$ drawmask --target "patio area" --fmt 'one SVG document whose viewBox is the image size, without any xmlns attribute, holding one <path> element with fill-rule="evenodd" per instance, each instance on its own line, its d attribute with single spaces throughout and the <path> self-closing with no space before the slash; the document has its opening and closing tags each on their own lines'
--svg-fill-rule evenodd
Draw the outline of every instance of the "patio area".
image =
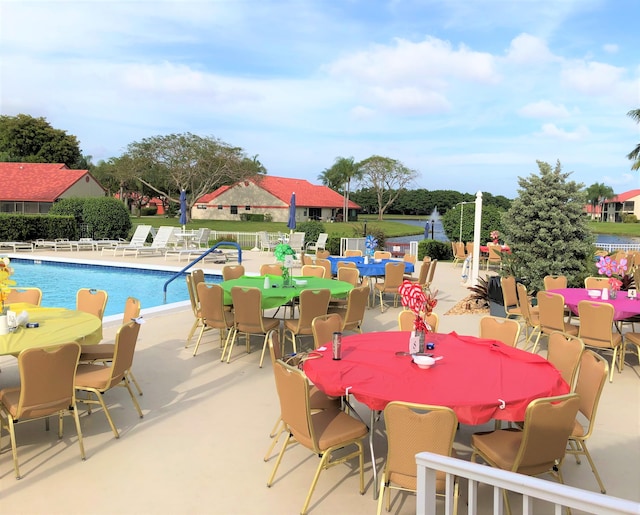
<svg viewBox="0 0 640 515">
<path fill-rule="evenodd" d="M 222 363 L 217 330 L 206 332 L 196 357 L 192 356 L 195 339 L 185 348 L 186 337 L 194 319 L 190 307 L 144 312 L 145 324 L 141 328 L 133 369 L 145 395 L 138 398 L 145 418 L 139 419 L 125 389 L 113 389 L 104 396 L 121 437 L 115 439 L 101 410 L 88 415 L 80 408 L 87 460 L 81 462 L 72 419 L 65 420 L 65 437 L 59 442 L 55 430 L 45 433 L 43 422 L 26 423 L 17 428 L 18 453 L 23 479 L 15 480 L 7 434 L 3 433 L 0 461 L 0 507 L 4 513 L 58 513 L 73 514 L 132 513 L 202 513 L 247 514 L 299 513 L 318 461 L 305 449 L 293 445 L 285 454 L 273 487 L 265 487 L 275 459 L 263 461 L 279 406 L 269 359 L 259 368 L 261 339 L 252 340 L 252 352 L 246 355 L 243 344 L 235 347 L 230 364 Z M 637 356 L 629 353 L 623 373 L 614 372 L 614 383 L 606 383 L 600 403 L 596 429 L 588 445 L 609 495 L 640 502 L 640 369 Z M 322 472 L 309 509 L 315 514 L 375 513 L 369 452 L 365 460 L 365 495 L 359 495 L 357 471 L 347 464 Z M 461 267 L 439 262 L 433 285 L 439 291 L 436 311 L 440 316 L 440 331 L 478 336 L 479 313 L 446 315 L 469 292 L 461 281 Z M 156 257 L 100 256 L 98 252 L 38 251 L 32 255 L 95 261 L 178 266 L 177 262 Z M 572 456 L 567 458 L 562 469 L 566 484 L 596 492 L 598 487 L 586 459 L 578 466 Z M 385 310 L 367 309 L 364 332 L 396 330 L 399 308 Z M 494 429 L 492 423 L 481 426 L 460 426 L 454 446 L 460 458 L 470 459 L 470 434 Z M 18 382 L 16 359 L 0 356 L 0 388 Z M 243 253 L 243 264 L 249 272 L 257 273 L 261 263 L 273 262 L 272 255 L 249 251 Z M 393 503 L 391 514 L 415 514 L 415 496 L 407 495 Z M 376 434 L 377 469 L 382 467 L 386 447 L 383 433 Z M 109 321 L 104 328 L 105 341 L 111 341 L 119 324 Z M 479 492 L 486 513 L 490 513 L 491 490 Z M 462 483 L 459 513 L 466 513 L 466 483 Z M 368 408 L 356 403 L 356 409 L 365 421 L 369 420 Z M 220 271 L 222 265 L 206 265 L 206 271 Z M 538 508 L 535 513 L 552 513 L 551 507 Z M 30 254 L 21 252 L 15 257 L 26 257 Z M 518 514 L 517 502 L 511 503 Z"/>
</svg>

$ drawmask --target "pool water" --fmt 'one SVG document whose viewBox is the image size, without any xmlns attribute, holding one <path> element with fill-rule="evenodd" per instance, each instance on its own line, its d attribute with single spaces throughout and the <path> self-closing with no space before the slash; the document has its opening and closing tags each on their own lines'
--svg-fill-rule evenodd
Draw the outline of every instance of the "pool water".
<svg viewBox="0 0 640 515">
<path fill-rule="evenodd" d="M 173 276 L 174 272 L 107 266 L 18 259 L 12 259 L 10 263 L 15 272 L 12 277 L 16 282 L 16 287 L 25 286 L 39 287 L 42 291 L 42 306 L 75 309 L 76 291 L 81 288 L 103 289 L 109 293 L 105 316 L 122 313 L 127 297 L 132 296 L 140 300 L 142 309 L 160 306 L 172 303 L 190 300 L 184 275 L 172 281 L 167 288 L 167 298 L 165 303 L 163 289 L 164 283 Z M 219 282 L 222 277 L 207 275 L 207 282 Z"/>
</svg>

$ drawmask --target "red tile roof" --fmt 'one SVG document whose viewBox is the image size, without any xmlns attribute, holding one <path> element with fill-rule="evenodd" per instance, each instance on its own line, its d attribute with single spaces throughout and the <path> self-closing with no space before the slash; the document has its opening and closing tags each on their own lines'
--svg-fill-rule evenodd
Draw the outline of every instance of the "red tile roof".
<svg viewBox="0 0 640 515">
<path fill-rule="evenodd" d="M 343 196 L 335 191 L 323 185 L 315 185 L 306 180 L 271 176 L 265 175 L 257 178 L 249 180 L 276 197 L 288 205 L 293 191 L 296 195 L 296 207 L 322 207 L 339 208 L 343 207 Z M 197 200 L 197 203 L 208 203 L 233 186 L 222 186 L 213 192 L 203 196 Z M 349 208 L 360 209 L 359 205 L 349 200 Z"/>
<path fill-rule="evenodd" d="M 14 163 L 0 162 L 0 180 L 2 184 L 0 188 L 0 200 L 44 202 L 53 202 L 78 181 L 91 174 L 86 170 L 70 170 L 63 164 L 25 163 Z"/>
<path fill-rule="evenodd" d="M 613 203 L 620 202 L 624 202 L 632 198 L 640 196 L 640 189 L 634 189 L 617 195 L 612 198 L 604 201 L 605 203 L 609 202 Z"/>
</svg>

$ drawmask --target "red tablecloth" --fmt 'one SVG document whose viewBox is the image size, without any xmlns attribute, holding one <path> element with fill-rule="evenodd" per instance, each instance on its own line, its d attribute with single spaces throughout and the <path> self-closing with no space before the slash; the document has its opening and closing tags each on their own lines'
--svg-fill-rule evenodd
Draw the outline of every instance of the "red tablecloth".
<svg viewBox="0 0 640 515">
<path fill-rule="evenodd" d="M 509 253 L 512 251 L 508 245 L 501 245 L 500 248 L 501 251 Z M 481 252 L 486 253 L 490 252 L 489 251 L 489 247 L 486 245 L 482 245 L 479 247 Z"/>
<path fill-rule="evenodd" d="M 309 360 L 304 363 L 304 372 L 316 386 L 329 395 L 340 396 L 348 391 L 358 400 L 374 410 L 382 410 L 392 400 L 447 406 L 455 411 L 461 424 L 482 424 L 494 419 L 518 421 L 523 420 L 527 404 L 537 398 L 569 393 L 569 387 L 555 368 L 541 356 L 507 346 L 497 341 L 458 335 L 454 332 L 449 334 L 427 334 L 427 340 L 435 343 L 434 355 L 444 357 L 429 369 L 420 369 L 412 361 L 410 356 L 396 356 L 396 351 L 408 351 L 409 332 L 378 332 L 342 337 L 342 361 L 333 361 L 330 347 L 322 353 L 322 358 Z"/>
<path fill-rule="evenodd" d="M 592 298 L 588 296 L 587 289 L 581 288 L 567 288 L 561 289 L 548 290 L 551 292 L 563 295 L 565 301 L 565 305 L 571 309 L 574 314 L 578 314 L 578 303 L 583 300 L 587 300 L 599 302 L 606 302 L 614 306 L 614 320 L 623 320 L 635 316 L 640 315 L 640 299 L 633 300 L 628 298 L 626 291 L 619 291 L 615 300 L 609 299 L 603 301 L 600 297 L 596 298 Z"/>
</svg>

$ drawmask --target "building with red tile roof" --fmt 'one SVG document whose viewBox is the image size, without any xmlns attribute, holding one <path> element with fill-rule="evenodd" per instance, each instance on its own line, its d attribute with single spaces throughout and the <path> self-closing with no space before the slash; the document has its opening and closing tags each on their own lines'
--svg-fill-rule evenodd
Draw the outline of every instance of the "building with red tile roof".
<svg viewBox="0 0 640 515">
<path fill-rule="evenodd" d="M 603 205 L 604 221 L 609 222 L 623 222 L 623 218 L 627 215 L 634 215 L 640 220 L 640 189 L 634 189 L 619 194 L 609 199 L 604 200 Z"/>
<path fill-rule="evenodd" d="M 192 219 L 209 219 L 240 220 L 241 213 L 270 214 L 273 221 L 287 222 L 291 197 L 295 192 L 296 208 L 296 220 L 300 222 L 312 219 L 328 221 L 334 219 L 341 219 L 344 203 L 344 199 L 342 195 L 325 186 L 313 184 L 306 180 L 271 176 L 267 175 L 241 181 L 230 186 L 223 186 L 197 200 L 192 211 Z M 355 219 L 360 208 L 356 203 L 349 201 L 349 219 Z"/>
<path fill-rule="evenodd" d="M 81 197 L 94 197 L 105 196 L 105 190 L 87 170 L 72 170 L 63 164 L 33 163 L 14 163 L 0 162 L 0 212 L 7 213 L 47 213 L 54 202 L 62 198 Z"/>
</svg>

